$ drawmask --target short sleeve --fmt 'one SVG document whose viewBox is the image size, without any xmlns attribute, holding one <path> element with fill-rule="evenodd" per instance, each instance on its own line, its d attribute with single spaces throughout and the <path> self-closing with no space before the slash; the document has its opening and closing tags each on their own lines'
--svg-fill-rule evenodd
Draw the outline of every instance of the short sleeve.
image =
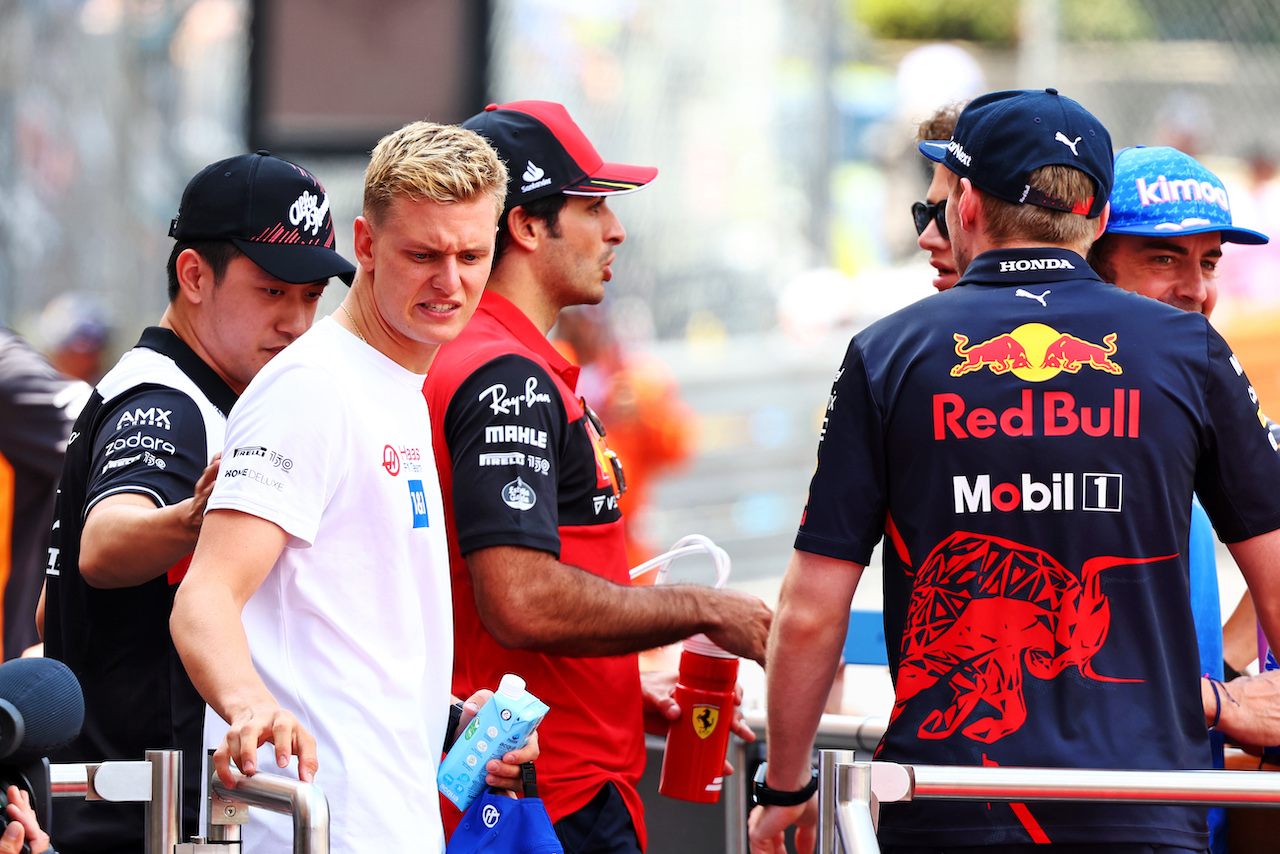
<svg viewBox="0 0 1280 854">
<path fill-rule="evenodd" d="M 7 336 L 0 346 L 0 399 L 5 415 L 0 421 L 0 451 L 9 461 L 54 478 L 61 472 L 67 441 L 73 421 L 92 390 L 86 384 L 64 378 L 40 355 L 15 336 Z"/>
<path fill-rule="evenodd" d="M 1280 528 L 1280 502 L 1274 486 L 1280 482 L 1280 456 L 1277 452 L 1277 442 L 1260 410 L 1256 392 L 1226 342 L 1208 326 L 1205 404 L 1206 422 L 1196 477 L 1196 491 L 1220 538 L 1225 543 L 1237 542 Z"/>
<path fill-rule="evenodd" d="M 452 500 L 459 544 L 463 555 L 481 548 L 503 545 L 525 546 L 560 555 L 557 484 L 566 429 L 566 412 L 555 383 L 540 365 L 522 356 L 508 355 L 494 359 L 476 370 L 457 388 L 444 417 L 444 432 L 453 468 Z"/>
<path fill-rule="evenodd" d="M 208 510 L 229 509 L 254 515 L 278 525 L 294 539 L 291 545 L 308 547 L 314 542 L 322 514 L 347 470 L 344 451 L 350 433 L 337 398 L 342 392 L 326 371 L 303 365 L 292 365 L 269 376 L 260 375 L 240 399 L 230 416 L 218 480 L 208 503 Z"/>
<path fill-rule="evenodd" d="M 185 394 L 166 386 L 142 385 L 112 400 L 105 406 L 92 439 L 91 463 L 86 492 L 85 515 L 98 502 L 111 495 L 129 493 L 147 495 L 160 507 L 171 505 L 191 497 L 209 458 L 204 417 L 197 403 Z"/>
<path fill-rule="evenodd" d="M 855 339 L 850 346 L 833 384 L 819 445 L 817 468 L 811 482 L 808 499 L 795 544 L 798 550 L 866 565 L 883 532 L 887 501 L 883 434 L 879 409 L 876 404 L 862 354 Z"/>
</svg>

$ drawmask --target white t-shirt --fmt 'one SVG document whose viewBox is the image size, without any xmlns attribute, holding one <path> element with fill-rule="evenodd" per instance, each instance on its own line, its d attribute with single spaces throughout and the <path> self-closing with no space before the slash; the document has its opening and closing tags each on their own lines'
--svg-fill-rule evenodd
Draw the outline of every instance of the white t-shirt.
<svg viewBox="0 0 1280 854">
<path fill-rule="evenodd" d="M 291 536 L 286 548 L 242 614 L 254 665 L 272 693 L 318 740 L 319 770 L 315 780 L 329 799 L 332 850 L 443 851 L 443 837 L 435 780 L 448 714 L 453 642 L 449 572 L 442 501 L 434 463 L 422 375 L 410 373 L 326 317 L 271 362 L 254 378 L 230 416 L 219 477 L 207 509 L 235 509 L 275 522 Z M 290 852 L 290 818 L 255 809 L 243 834 L 246 852 Z M 206 722 L 206 744 L 218 746 L 228 727 L 210 709 Z M 258 753 L 261 772 L 278 772 L 269 743 Z"/>
</svg>

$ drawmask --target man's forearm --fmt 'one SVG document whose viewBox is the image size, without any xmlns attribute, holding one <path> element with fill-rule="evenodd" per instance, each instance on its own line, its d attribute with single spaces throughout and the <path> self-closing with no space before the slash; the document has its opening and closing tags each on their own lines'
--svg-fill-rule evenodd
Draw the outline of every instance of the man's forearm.
<svg viewBox="0 0 1280 854">
<path fill-rule="evenodd" d="M 839 660 L 848 625 L 849 606 L 863 567 L 859 565 L 796 551 L 785 576 L 769 642 L 769 666 L 767 674 L 768 784 L 775 789 L 791 791 L 801 788 L 809 780 L 812 744 Z"/>
<path fill-rule="evenodd" d="M 228 590 L 215 584 L 192 583 L 190 578 L 179 587 L 170 620 L 173 641 L 191 681 L 204 700 L 225 720 L 230 722 L 236 714 L 257 704 L 274 703 L 274 699 L 253 666 L 248 644 L 241 620 L 241 610 Z"/>
<path fill-rule="evenodd" d="M 667 644 L 704 631 L 741 654 L 761 658 L 770 613 L 759 599 L 741 593 L 691 585 L 639 587 L 618 584 L 558 561 L 547 553 L 516 547 L 498 547 L 480 550 L 466 556 L 475 585 L 477 608 L 486 627 L 503 646 L 563 655 L 594 656 L 630 653 Z"/>
<path fill-rule="evenodd" d="M 116 588 L 138 586 L 165 573 L 174 565 L 192 552 L 198 539 L 199 525 L 192 526 L 185 511 L 185 502 L 166 507 L 156 507 L 144 496 L 134 495 L 138 502 L 101 504 L 93 509 L 86 520 L 81 539 L 80 570 L 87 583 L 98 588 Z"/>
</svg>

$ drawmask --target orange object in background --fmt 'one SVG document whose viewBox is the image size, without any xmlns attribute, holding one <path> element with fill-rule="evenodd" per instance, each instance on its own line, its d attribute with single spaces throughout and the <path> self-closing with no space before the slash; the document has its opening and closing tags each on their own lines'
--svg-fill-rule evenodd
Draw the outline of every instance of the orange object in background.
<svg viewBox="0 0 1280 854">
<path fill-rule="evenodd" d="M 1270 302 L 1263 304 L 1232 304 L 1230 314 L 1225 311 L 1215 312 L 1214 325 L 1227 341 L 1256 391 L 1262 411 L 1274 419 L 1280 418 L 1280 304 Z"/>
</svg>

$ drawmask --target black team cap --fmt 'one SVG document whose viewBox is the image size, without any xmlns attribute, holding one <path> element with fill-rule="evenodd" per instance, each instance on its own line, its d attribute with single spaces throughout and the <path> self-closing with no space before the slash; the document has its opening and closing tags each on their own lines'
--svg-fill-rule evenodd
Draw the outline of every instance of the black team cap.
<svg viewBox="0 0 1280 854">
<path fill-rule="evenodd" d="M 178 214 L 171 222 L 168 235 L 180 241 L 227 240 L 271 276 L 288 283 L 305 284 L 336 276 L 350 286 L 356 268 L 334 249 L 335 241 L 329 199 L 322 185 L 311 173 L 289 162 L 261 151 L 221 160 L 204 168 L 189 182 L 183 194 Z"/>
</svg>

